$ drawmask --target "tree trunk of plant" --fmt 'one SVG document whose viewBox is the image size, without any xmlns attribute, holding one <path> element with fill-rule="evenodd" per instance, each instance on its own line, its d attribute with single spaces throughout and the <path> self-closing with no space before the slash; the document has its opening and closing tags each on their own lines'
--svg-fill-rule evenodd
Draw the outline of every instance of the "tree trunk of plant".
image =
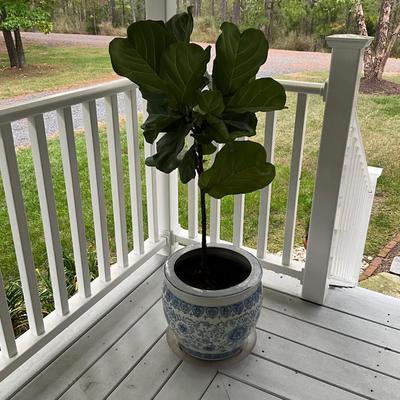
<svg viewBox="0 0 400 400">
<path fill-rule="evenodd" d="M 18 58 L 16 49 L 13 37 L 11 31 L 7 30 L 3 30 L 3 34 L 6 46 L 10 64 L 10 68 L 14 68 L 18 67 Z"/>
<path fill-rule="evenodd" d="M 215 17 L 215 1 L 213 0 L 211 0 L 210 6 L 211 10 L 211 16 L 214 17 Z"/>
<path fill-rule="evenodd" d="M 202 243 L 201 268 L 205 274 L 208 274 L 207 253 L 207 245 L 206 241 L 207 233 L 207 223 L 205 191 L 201 189 L 200 192 L 201 219 Z M 196 159 L 196 171 L 199 178 L 204 171 L 204 167 L 203 152 L 202 145 L 196 142 L 195 141 L 194 147 L 195 145 Z"/>
<path fill-rule="evenodd" d="M 226 19 L 227 0 L 221 0 L 220 6 L 220 10 L 221 22 L 225 21 Z"/>
<path fill-rule="evenodd" d="M 235 0 L 233 5 L 232 16 L 232 22 L 236 24 L 239 24 L 240 22 L 240 10 L 241 12 L 240 5 L 240 0 Z"/>
<path fill-rule="evenodd" d="M 18 28 L 14 30 L 15 44 L 18 62 L 18 67 L 21 68 L 25 65 L 26 61 L 25 60 L 25 55 L 22 40 L 20 32 L 20 28 L 19 30 Z"/>
</svg>

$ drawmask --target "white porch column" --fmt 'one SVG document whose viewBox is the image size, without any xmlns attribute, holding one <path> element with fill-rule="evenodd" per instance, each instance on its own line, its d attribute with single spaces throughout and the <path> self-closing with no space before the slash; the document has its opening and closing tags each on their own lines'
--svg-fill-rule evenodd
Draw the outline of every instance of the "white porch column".
<svg viewBox="0 0 400 400">
<path fill-rule="evenodd" d="M 157 170 L 157 189 L 158 219 L 160 234 L 168 239 L 171 248 L 174 244 L 174 238 L 173 233 L 179 229 L 178 206 L 178 174 L 176 169 L 175 171 L 168 175 Z M 167 20 L 171 17 L 176 14 L 176 0 L 146 0 L 146 18 L 154 20 Z"/>
<path fill-rule="evenodd" d="M 177 8 L 177 4 L 176 0 L 146 0 L 146 18 L 153 20 L 161 20 L 165 21 L 172 17 L 172 16 L 176 14 Z"/>
<path fill-rule="evenodd" d="M 372 40 L 372 38 L 358 35 L 332 35 L 327 38 L 327 43 L 332 49 L 332 54 L 321 140 L 310 226 L 309 238 L 304 276 L 302 296 L 306 299 L 320 304 L 324 302 L 326 290 L 337 205 L 346 146 L 353 110 L 356 106 L 361 70 L 360 68 L 364 49 Z"/>
</svg>

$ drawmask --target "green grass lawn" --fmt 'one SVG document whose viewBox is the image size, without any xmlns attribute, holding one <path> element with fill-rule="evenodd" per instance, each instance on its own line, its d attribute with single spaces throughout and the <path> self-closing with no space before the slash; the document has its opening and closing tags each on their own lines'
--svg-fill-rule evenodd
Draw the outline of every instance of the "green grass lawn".
<svg viewBox="0 0 400 400">
<path fill-rule="evenodd" d="M 106 80 L 115 77 L 110 62 L 107 48 L 60 47 L 31 45 L 26 45 L 25 48 L 27 63 L 27 67 L 21 70 L 14 69 L 10 69 L 6 52 L 0 50 L 0 99 L 24 95 L 46 91 L 53 91 L 80 85 L 89 82 Z"/>
<path fill-rule="evenodd" d="M 397 202 L 400 197 L 400 169 L 399 160 L 400 124 L 400 96 L 371 96 L 361 95 L 359 101 L 359 117 L 369 165 L 383 167 L 383 174 L 378 183 L 376 198 L 365 253 L 372 256 L 400 229 L 400 209 Z M 36 67 L 20 72 L 6 70 L 0 73 L 0 98 L 41 91 L 89 81 L 94 78 L 105 78 L 111 75 L 107 51 L 102 49 L 64 48 L 27 46 L 28 62 Z M 273 198 L 271 212 L 269 251 L 279 251 L 282 246 L 291 149 L 294 121 L 295 95 L 288 95 L 288 110 L 280 112 L 277 128 L 277 141 L 275 153 L 275 163 L 277 167 L 277 176 L 272 186 Z M 300 246 L 310 213 L 314 179 L 324 104 L 318 96 L 311 96 L 309 107 L 297 221 L 296 244 Z M 20 170 L 35 263 L 38 268 L 46 264 L 46 253 L 30 148 L 18 149 L 17 154 Z M 49 140 L 49 148 L 62 243 L 65 253 L 71 255 L 72 249 L 67 206 L 58 138 Z M 18 275 L 3 191 L 0 183 L 0 267 L 6 281 L 13 281 Z M 94 252 L 94 235 L 84 135 L 77 133 L 76 140 L 88 246 L 90 254 Z M 249 246 L 256 246 L 259 192 L 246 195 L 244 242 Z M 102 129 L 101 138 L 108 224 L 111 250 L 115 247 L 113 241 L 113 222 L 110 181 L 107 156 L 106 134 Z M 222 199 L 221 226 L 221 238 L 228 240 L 232 238 L 233 197 Z M 125 177 L 128 231 L 130 239 L 132 230 L 129 203 L 126 138 L 122 128 L 122 146 Z M 186 187 L 180 185 L 180 222 L 185 228 L 187 219 Z M 322 81 L 327 77 L 325 73 L 291 74 L 290 79 Z M 254 139 L 261 141 L 265 118 L 260 114 L 259 135 Z M 5 58 L 3 53 L 0 64 L 5 65 Z M 21 79 L 16 75 L 24 73 L 26 78 Z M 400 81 L 400 77 L 396 76 L 390 79 Z M 45 72 L 37 73 L 42 67 Z M 51 60 L 51 66 L 45 63 Z"/>
</svg>

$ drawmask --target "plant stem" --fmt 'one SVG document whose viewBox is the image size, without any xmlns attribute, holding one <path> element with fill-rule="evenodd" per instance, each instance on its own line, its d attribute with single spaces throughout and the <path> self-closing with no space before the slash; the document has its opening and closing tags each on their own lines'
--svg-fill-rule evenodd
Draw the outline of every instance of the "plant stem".
<svg viewBox="0 0 400 400">
<path fill-rule="evenodd" d="M 205 192 L 202 188 L 200 191 L 201 219 L 202 235 L 202 249 L 201 264 L 201 268 L 206 275 L 208 271 L 207 256 L 207 247 L 206 238 L 207 230 L 207 226 L 206 205 Z M 204 164 L 202 145 L 195 141 L 196 163 L 196 169 L 199 179 L 204 170 L 203 162 Z"/>
<path fill-rule="evenodd" d="M 208 269 L 207 258 L 207 247 L 206 238 L 207 224 L 206 207 L 205 192 L 202 188 L 200 191 L 201 217 L 202 235 L 202 260 L 201 262 L 203 270 L 207 270 Z"/>
</svg>

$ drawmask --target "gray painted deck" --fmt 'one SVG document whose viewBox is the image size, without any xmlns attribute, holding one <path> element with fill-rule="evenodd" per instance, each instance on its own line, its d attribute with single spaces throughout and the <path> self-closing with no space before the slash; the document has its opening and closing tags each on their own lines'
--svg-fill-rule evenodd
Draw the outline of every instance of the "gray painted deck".
<svg viewBox="0 0 400 400">
<path fill-rule="evenodd" d="M 193 399 L 268 400 L 353 400 L 357 399 L 400 400 L 400 301 L 361 289 L 329 289 L 326 306 L 322 307 L 270 289 L 265 289 L 262 314 L 258 326 L 258 341 L 251 355 L 236 364 L 219 368 L 197 366 L 181 360 L 168 348 L 165 335 L 166 326 L 160 299 L 163 272 L 159 269 L 124 299 L 35 378 L 12 398 L 17 399 L 64 399 L 75 400 L 92 399 L 135 400 L 158 399 L 189 400 Z"/>
</svg>

